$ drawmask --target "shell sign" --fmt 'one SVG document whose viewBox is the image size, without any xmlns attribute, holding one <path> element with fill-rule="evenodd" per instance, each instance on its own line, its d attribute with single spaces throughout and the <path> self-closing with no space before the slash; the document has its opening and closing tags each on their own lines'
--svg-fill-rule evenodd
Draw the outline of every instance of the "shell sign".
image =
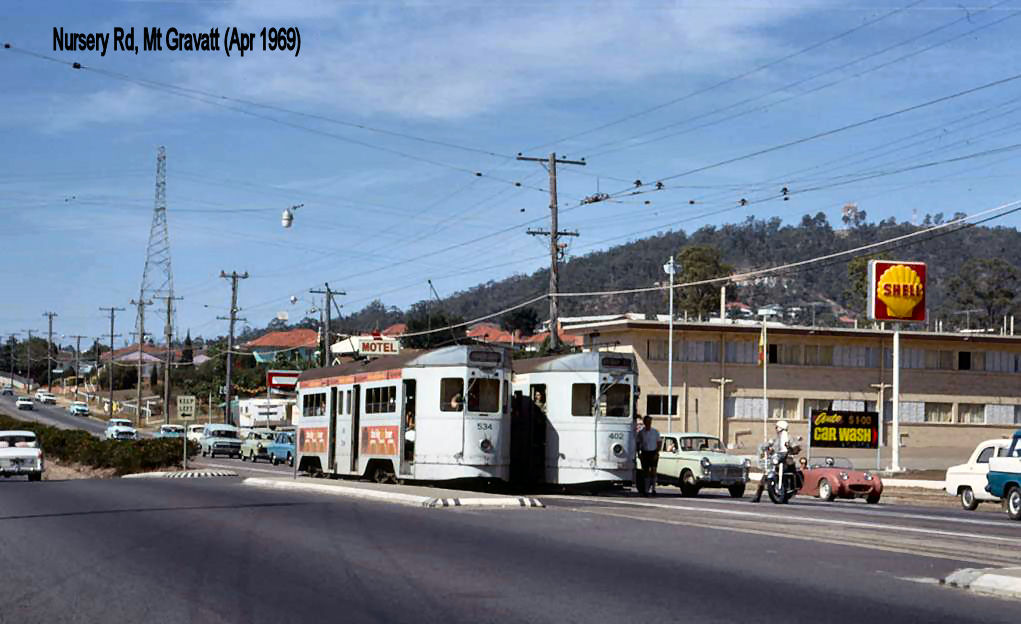
<svg viewBox="0 0 1021 624">
<path fill-rule="evenodd" d="M 926 263 L 874 260 L 869 263 L 868 271 L 869 293 L 869 318 L 882 321 L 924 322 L 926 318 Z"/>
</svg>

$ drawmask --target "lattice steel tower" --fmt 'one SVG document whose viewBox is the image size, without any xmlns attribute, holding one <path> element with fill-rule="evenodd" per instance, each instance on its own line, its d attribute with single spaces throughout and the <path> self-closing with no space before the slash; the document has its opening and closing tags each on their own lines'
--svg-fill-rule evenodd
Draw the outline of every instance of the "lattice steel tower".
<svg viewBox="0 0 1021 624">
<path fill-rule="evenodd" d="M 165 147 L 159 146 L 157 160 L 154 210 L 140 292 L 139 301 L 144 301 L 148 298 L 165 298 L 174 294 L 172 269 L 166 210 L 166 166 Z M 144 339 L 142 332 L 144 328 L 144 310 L 140 306 L 136 321 L 136 330 L 140 344 Z M 171 322 L 172 327 L 176 325 L 176 313 L 174 313 Z"/>
</svg>

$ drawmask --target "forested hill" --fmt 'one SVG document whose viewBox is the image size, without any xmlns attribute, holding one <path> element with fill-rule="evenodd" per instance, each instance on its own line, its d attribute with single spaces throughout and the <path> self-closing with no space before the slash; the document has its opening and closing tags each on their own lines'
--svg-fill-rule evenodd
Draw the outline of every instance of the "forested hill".
<svg viewBox="0 0 1021 624">
<path fill-rule="evenodd" d="M 662 267 L 669 257 L 690 246 L 707 246 L 718 251 L 723 263 L 736 271 L 775 266 L 845 250 L 914 232 L 943 220 L 941 215 L 927 216 L 921 225 L 891 220 L 867 224 L 862 217 L 835 228 L 822 213 L 803 217 L 798 225 L 783 225 L 779 217 L 766 221 L 750 218 L 744 222 L 720 227 L 707 226 L 690 234 L 680 231 L 669 232 L 583 256 L 567 258 L 561 267 L 561 292 L 615 290 L 649 286 L 666 278 Z M 1015 228 L 979 226 L 957 226 L 874 250 L 894 259 L 925 261 L 929 266 L 928 306 L 932 314 L 954 319 L 953 311 L 983 306 L 973 298 L 997 299 L 987 315 L 973 314 L 972 323 L 982 316 L 1020 313 L 1018 268 L 1021 264 L 1021 236 Z M 801 307 L 815 302 L 818 323 L 833 324 L 840 315 L 863 316 L 861 299 L 849 285 L 848 256 L 732 288 L 727 300 L 744 302 L 754 308 L 769 304 Z M 410 315 L 421 314 L 425 307 L 465 319 L 480 317 L 546 292 L 548 281 L 548 269 L 485 283 L 449 296 L 442 303 L 422 301 L 403 312 L 377 302 L 341 320 L 339 330 L 355 331 L 389 324 Z M 635 295 L 619 295 L 562 299 L 561 315 L 576 315 L 626 312 L 666 313 L 666 297 L 661 291 Z M 542 320 L 547 317 L 545 301 L 532 305 Z M 968 261 L 975 261 L 968 269 L 969 277 L 954 285 Z M 682 267 L 677 280 L 691 276 L 692 267 Z M 997 325 L 1001 319 L 977 321 L 984 325 Z M 977 266 L 981 268 L 981 279 L 970 279 Z M 864 270 L 860 259 L 853 270 Z"/>
</svg>

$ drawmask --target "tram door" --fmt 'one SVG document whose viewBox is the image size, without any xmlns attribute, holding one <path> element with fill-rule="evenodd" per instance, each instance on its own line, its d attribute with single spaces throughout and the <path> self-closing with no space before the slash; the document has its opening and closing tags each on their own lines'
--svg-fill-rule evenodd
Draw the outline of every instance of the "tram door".
<svg viewBox="0 0 1021 624">
<path fill-rule="evenodd" d="M 401 450 L 400 473 L 407 475 L 412 474 L 414 459 L 416 433 L 416 380 L 407 378 L 403 383 L 403 407 L 399 441 Z"/>
<path fill-rule="evenodd" d="M 351 438 L 350 442 L 351 448 L 349 471 L 357 473 L 358 471 L 360 446 L 360 416 L 361 400 L 360 385 L 354 385 L 352 394 L 350 407 L 351 413 Z"/>
<path fill-rule="evenodd" d="M 331 387 L 330 392 L 329 421 L 328 438 L 328 450 L 327 471 L 333 473 L 337 473 L 336 458 L 337 416 L 338 408 L 338 397 L 340 396 L 336 387 Z"/>
<path fill-rule="evenodd" d="M 546 412 L 546 384 L 532 384 L 529 388 L 529 396 L 519 390 L 514 392 L 512 408 L 511 435 L 511 481 L 518 485 L 530 485 L 543 482 L 545 475 L 546 435 L 547 431 Z"/>
</svg>

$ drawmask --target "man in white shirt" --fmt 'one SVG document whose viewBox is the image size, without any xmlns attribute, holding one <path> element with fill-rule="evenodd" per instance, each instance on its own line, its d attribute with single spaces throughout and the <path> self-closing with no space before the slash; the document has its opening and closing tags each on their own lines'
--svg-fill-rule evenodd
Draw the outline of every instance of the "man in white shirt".
<svg viewBox="0 0 1021 624">
<path fill-rule="evenodd" d="M 656 481 L 660 434 L 652 425 L 652 418 L 648 415 L 643 420 L 644 427 L 637 435 L 637 443 L 641 468 L 644 478 L 644 484 L 639 485 L 640 493 L 644 496 L 656 494 Z"/>
</svg>

